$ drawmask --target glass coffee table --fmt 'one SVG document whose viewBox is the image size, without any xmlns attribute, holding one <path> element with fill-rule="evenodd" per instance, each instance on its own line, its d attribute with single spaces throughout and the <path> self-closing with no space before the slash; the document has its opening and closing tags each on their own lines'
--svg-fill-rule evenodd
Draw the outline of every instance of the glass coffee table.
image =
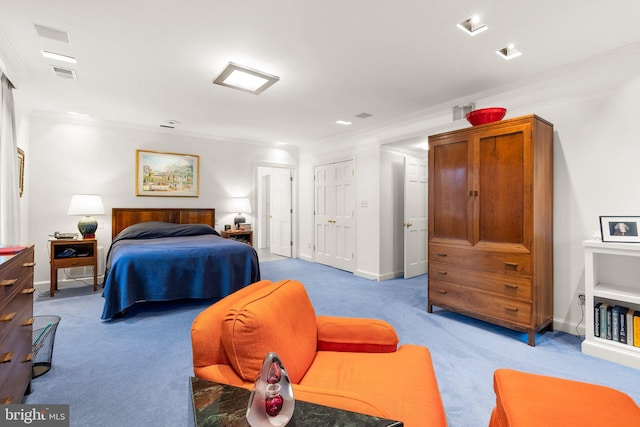
<svg viewBox="0 0 640 427">
<path fill-rule="evenodd" d="M 209 381 L 194 377 L 190 377 L 189 381 L 190 389 L 190 403 L 189 426 L 200 427 L 249 427 L 245 414 L 250 394 L 250 390 Z M 348 426 L 369 427 L 403 427 L 402 422 L 385 419 L 363 414 L 296 400 L 295 408 L 293 417 L 287 425 L 289 427 Z"/>
</svg>

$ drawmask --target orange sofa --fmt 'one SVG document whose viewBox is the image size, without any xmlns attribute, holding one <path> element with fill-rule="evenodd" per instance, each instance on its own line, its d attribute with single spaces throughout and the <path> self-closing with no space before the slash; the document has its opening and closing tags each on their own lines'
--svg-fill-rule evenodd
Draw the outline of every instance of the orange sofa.
<svg viewBox="0 0 640 427">
<path fill-rule="evenodd" d="M 289 374 L 295 399 L 401 421 L 408 427 L 447 426 L 446 418 L 434 370 L 428 349 L 421 346 L 405 344 L 398 347 L 398 337 L 393 327 L 383 320 L 317 316 L 302 284 L 292 280 L 273 282 L 264 280 L 245 287 L 210 306 L 197 316 L 191 327 L 194 373 L 199 378 L 251 389 L 267 353 L 273 351 L 278 354 Z"/>
<path fill-rule="evenodd" d="M 571 426 L 588 427 L 640 425 L 640 409 L 628 395 L 612 388 L 576 381 L 506 369 L 497 369 L 494 374 L 494 388 L 496 396 L 496 405 L 491 416 L 489 427 L 540 427 L 566 427 Z"/>
</svg>

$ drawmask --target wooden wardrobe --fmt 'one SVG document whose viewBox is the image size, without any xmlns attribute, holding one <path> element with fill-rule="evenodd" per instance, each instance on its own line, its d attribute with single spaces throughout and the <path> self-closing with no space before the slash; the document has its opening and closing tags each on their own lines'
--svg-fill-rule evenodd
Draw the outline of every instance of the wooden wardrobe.
<svg viewBox="0 0 640 427">
<path fill-rule="evenodd" d="M 528 344 L 534 347 L 536 332 L 553 327 L 553 125 L 537 116 L 529 115 L 436 135 L 429 137 L 428 252 L 428 310 L 431 314 L 434 305 L 508 328 L 528 333 Z"/>
</svg>

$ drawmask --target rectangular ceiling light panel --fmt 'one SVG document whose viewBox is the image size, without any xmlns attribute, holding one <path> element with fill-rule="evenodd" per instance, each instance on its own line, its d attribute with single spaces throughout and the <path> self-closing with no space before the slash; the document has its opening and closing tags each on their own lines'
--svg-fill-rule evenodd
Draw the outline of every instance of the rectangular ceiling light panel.
<svg viewBox="0 0 640 427">
<path fill-rule="evenodd" d="M 212 82 L 216 84 L 256 94 L 259 94 L 274 84 L 279 81 L 279 77 L 265 73 L 243 66 L 230 62 L 227 66 Z"/>
<path fill-rule="evenodd" d="M 43 50 L 42 49 L 42 54 L 45 58 L 62 61 L 71 63 L 76 64 L 77 62 L 76 58 L 74 57 L 56 53 Z"/>
</svg>

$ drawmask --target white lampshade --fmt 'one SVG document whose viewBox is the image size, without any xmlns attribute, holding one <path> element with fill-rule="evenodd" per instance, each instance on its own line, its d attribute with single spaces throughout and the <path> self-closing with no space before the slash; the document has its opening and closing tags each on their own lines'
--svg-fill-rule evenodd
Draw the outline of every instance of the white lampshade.
<svg viewBox="0 0 640 427">
<path fill-rule="evenodd" d="M 245 197 L 235 197 L 231 199 L 230 211 L 240 214 L 244 213 L 249 215 L 251 212 L 251 208 L 249 198 Z"/>
<path fill-rule="evenodd" d="M 104 215 L 104 209 L 100 195 L 73 195 L 68 210 L 68 215 Z"/>
</svg>

